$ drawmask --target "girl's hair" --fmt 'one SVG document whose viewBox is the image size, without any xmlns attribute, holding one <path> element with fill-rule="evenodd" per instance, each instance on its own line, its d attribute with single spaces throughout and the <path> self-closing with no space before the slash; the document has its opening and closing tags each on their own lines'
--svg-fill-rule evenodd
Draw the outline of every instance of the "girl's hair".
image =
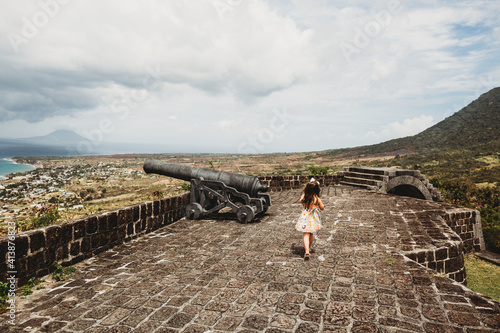
<svg viewBox="0 0 500 333">
<path fill-rule="evenodd" d="M 301 202 L 308 209 L 315 200 L 315 197 L 320 197 L 320 190 L 319 186 L 317 182 L 310 182 L 305 185 L 304 190 L 304 197 Z"/>
</svg>

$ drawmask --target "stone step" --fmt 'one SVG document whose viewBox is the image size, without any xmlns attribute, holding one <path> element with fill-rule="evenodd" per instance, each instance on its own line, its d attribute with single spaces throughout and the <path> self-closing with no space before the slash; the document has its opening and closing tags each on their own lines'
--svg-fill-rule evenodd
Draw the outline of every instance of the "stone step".
<svg viewBox="0 0 500 333">
<path fill-rule="evenodd" d="M 345 166 L 344 171 L 349 172 L 353 172 L 366 174 L 381 175 L 387 175 L 389 174 L 389 170 L 378 168 L 358 167 L 354 167 L 350 166 L 352 167 L 346 167 Z"/>
<path fill-rule="evenodd" d="M 388 181 L 389 179 L 389 177 L 385 175 L 374 174 L 362 173 L 349 171 L 345 171 L 344 174 L 345 177 L 351 177 L 358 178 L 371 179 L 381 181 Z"/>
<path fill-rule="evenodd" d="M 358 184 L 363 185 L 373 186 L 377 186 L 381 181 L 379 180 L 375 180 L 371 179 L 354 177 L 344 176 L 344 179 L 342 179 L 346 182 Z"/>
<path fill-rule="evenodd" d="M 376 186 L 366 185 L 368 184 L 353 183 L 346 181 L 341 181 L 340 184 L 343 185 L 352 186 L 376 191 L 377 189 L 377 187 Z"/>
</svg>

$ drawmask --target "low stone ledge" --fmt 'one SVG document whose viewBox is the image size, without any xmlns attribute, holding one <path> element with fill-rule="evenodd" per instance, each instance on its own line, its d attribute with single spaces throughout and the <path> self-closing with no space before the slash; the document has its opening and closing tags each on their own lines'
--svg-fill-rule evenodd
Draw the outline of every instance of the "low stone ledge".
<svg viewBox="0 0 500 333">
<path fill-rule="evenodd" d="M 409 234 L 401 246 L 404 256 L 422 265 L 461 283 L 466 284 L 466 274 L 464 264 L 464 254 L 480 248 L 484 243 L 478 210 L 457 207 L 450 205 L 441 204 L 441 209 L 434 208 L 432 203 L 426 201 L 427 209 L 423 212 L 418 213 L 410 212 L 403 212 L 402 215 L 408 223 Z"/>
<path fill-rule="evenodd" d="M 461 283 L 466 284 L 466 276 L 464 264 L 463 246 L 461 241 L 450 241 L 449 245 L 438 248 L 433 247 L 416 251 L 404 251 L 403 254 L 408 258 L 422 265 L 435 271 L 439 274 L 443 274 L 456 281 Z"/>
<path fill-rule="evenodd" d="M 284 175 L 282 176 L 260 176 L 259 180 L 262 185 L 268 186 L 269 190 L 273 192 L 278 192 L 301 188 L 302 187 L 313 178 L 319 182 L 321 186 L 331 186 L 335 185 L 339 183 L 339 176 L 335 175 L 310 175 L 306 176 L 302 175 Z"/>
<path fill-rule="evenodd" d="M 8 249 L 9 241 L 7 236 L 0 238 L 0 281 L 5 281 L 9 272 L 14 272 L 19 286 L 24 284 L 32 277 L 40 277 L 48 274 L 56 262 L 65 265 L 71 265 L 102 252 L 122 243 L 136 238 L 142 234 L 148 233 L 182 218 L 185 213 L 185 208 L 189 202 L 189 192 L 180 195 L 148 202 L 141 203 L 86 217 L 16 234 L 13 243 L 15 247 L 15 260 L 9 263 Z"/>
</svg>

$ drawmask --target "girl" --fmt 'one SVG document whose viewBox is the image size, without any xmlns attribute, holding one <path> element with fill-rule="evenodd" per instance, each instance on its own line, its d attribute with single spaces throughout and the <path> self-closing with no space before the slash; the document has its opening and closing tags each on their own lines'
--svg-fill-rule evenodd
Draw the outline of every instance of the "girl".
<svg viewBox="0 0 500 333">
<path fill-rule="evenodd" d="M 295 229 L 303 233 L 303 239 L 305 251 L 304 260 L 309 260 L 310 252 L 310 247 L 313 241 L 314 233 L 322 227 L 319 210 L 324 210 L 324 206 L 320 198 L 320 192 L 319 183 L 312 178 L 310 182 L 306 184 L 300 200 L 304 208 L 296 224 Z"/>
</svg>

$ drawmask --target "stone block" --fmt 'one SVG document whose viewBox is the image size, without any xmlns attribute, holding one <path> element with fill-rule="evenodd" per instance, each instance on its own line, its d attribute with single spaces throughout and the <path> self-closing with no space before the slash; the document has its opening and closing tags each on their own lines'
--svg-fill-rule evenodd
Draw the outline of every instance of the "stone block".
<svg viewBox="0 0 500 333">
<path fill-rule="evenodd" d="M 18 276 L 27 276 L 27 271 L 28 257 L 26 257 L 16 260 L 16 264 L 15 268 L 17 272 Z"/>
<path fill-rule="evenodd" d="M 426 253 L 426 262 L 434 262 L 435 260 L 435 255 L 434 251 L 430 250 L 429 249 Z"/>
<path fill-rule="evenodd" d="M 42 248 L 46 247 L 45 233 L 44 235 L 43 229 L 40 229 L 29 232 L 30 243 L 30 247 L 31 253 L 34 253 Z"/>
<path fill-rule="evenodd" d="M 460 262 L 459 258 L 458 257 L 456 258 L 452 258 L 446 261 L 445 262 L 445 272 L 447 273 L 456 272 L 463 268 L 463 262 Z"/>
<path fill-rule="evenodd" d="M 448 255 L 448 253 L 447 248 L 441 248 L 435 251 L 435 259 L 438 260 L 442 260 L 447 259 Z"/>
<path fill-rule="evenodd" d="M 41 251 L 29 257 L 28 256 L 27 267 L 27 272 L 29 276 L 33 276 L 37 273 L 36 272 L 43 268 L 45 263 L 45 252 Z"/>
<path fill-rule="evenodd" d="M 56 225 L 52 225 L 54 226 L 49 226 L 45 228 L 46 236 L 46 242 L 47 248 L 51 249 L 55 249 L 56 248 L 60 245 L 61 241 L 61 230 L 60 226 Z"/>
<path fill-rule="evenodd" d="M 406 257 L 410 259 L 411 260 L 416 261 L 417 259 L 417 257 L 415 253 L 409 253 L 405 255 L 407 256 Z"/>
<path fill-rule="evenodd" d="M 90 235 L 96 233 L 98 230 L 98 226 L 97 219 L 95 216 L 91 216 L 86 218 L 86 235 Z"/>
<path fill-rule="evenodd" d="M 29 247 L 29 237 L 23 234 L 17 234 L 15 238 L 15 249 L 16 259 L 18 259 L 24 257 L 28 255 Z M 3 259 L 6 258 L 7 251 L 8 247 L 8 238 L 2 238 L 5 240 L 4 242 L 0 241 L 0 258 L 1 258 L 0 262 L 3 262 Z"/>
<path fill-rule="evenodd" d="M 444 272 L 445 267 L 444 262 L 446 261 L 442 260 L 444 261 L 437 261 L 436 264 L 436 271 L 439 272 Z"/>
<path fill-rule="evenodd" d="M 153 206 L 153 212 L 152 210 L 153 216 L 158 216 L 160 213 L 160 200 L 156 200 L 152 202 Z"/>
<path fill-rule="evenodd" d="M 101 239 L 101 234 L 95 234 L 90 236 L 91 248 L 94 249 L 99 248 Z"/>
<path fill-rule="evenodd" d="M 130 236 L 135 234 L 134 225 L 134 223 L 132 222 L 128 224 L 127 225 L 127 235 Z"/>
<path fill-rule="evenodd" d="M 117 233 L 118 239 L 124 239 L 126 236 L 126 226 L 124 225 L 120 225 L 117 230 Z"/>
<path fill-rule="evenodd" d="M 163 198 L 165 199 L 161 199 L 164 205 L 164 208 L 165 212 L 169 211 L 171 208 L 171 198 Z"/>
<path fill-rule="evenodd" d="M 456 273 L 455 272 L 455 276 L 454 280 L 458 282 L 463 283 L 465 282 L 465 273 L 464 271 L 460 271 Z"/>
<path fill-rule="evenodd" d="M 107 235 L 108 235 L 108 240 L 110 244 L 115 244 L 118 240 L 118 230 L 116 229 L 112 229 L 114 230 L 109 231 Z"/>
<path fill-rule="evenodd" d="M 84 237 L 81 242 L 81 252 L 84 253 L 89 253 L 91 249 L 91 241 L 90 237 Z"/>
<path fill-rule="evenodd" d="M 101 214 L 97 216 L 98 232 L 100 232 L 100 233 L 108 231 L 108 220 L 109 216 L 106 214 Z"/>
<path fill-rule="evenodd" d="M 132 207 L 133 211 L 133 220 L 134 222 L 139 221 L 140 217 L 140 207 L 139 205 L 135 205 Z"/>
<path fill-rule="evenodd" d="M 119 227 L 126 224 L 132 220 L 131 215 L 132 215 L 129 209 L 127 208 L 123 208 L 125 209 L 120 209 L 118 212 L 118 225 Z"/>
<path fill-rule="evenodd" d="M 45 253 L 44 259 L 45 259 L 43 266 L 46 267 L 51 267 L 52 265 L 56 260 L 56 253 L 57 249 L 49 248 L 44 251 Z"/>
<path fill-rule="evenodd" d="M 61 243 L 68 243 L 72 241 L 73 237 L 73 223 L 71 222 L 60 223 L 61 233 Z"/>
<path fill-rule="evenodd" d="M 190 193 L 184 193 L 186 194 L 182 195 L 182 200 L 181 204 L 183 207 L 188 205 L 190 202 Z"/>
<path fill-rule="evenodd" d="M 73 240 L 76 240 L 81 238 L 85 236 L 85 228 L 86 220 L 84 219 L 80 219 L 82 220 L 78 220 L 73 223 Z"/>
<path fill-rule="evenodd" d="M 108 217 L 107 222 L 108 226 L 108 230 L 111 230 L 116 228 L 118 224 L 118 213 L 116 210 L 108 213 Z"/>
<path fill-rule="evenodd" d="M 56 261 L 61 261 L 66 259 L 69 258 L 69 245 L 67 244 L 63 244 L 57 249 L 56 254 Z"/>
<path fill-rule="evenodd" d="M 79 241 L 75 241 L 70 244 L 70 252 L 71 256 L 75 257 L 76 256 L 80 253 L 80 243 Z"/>
<path fill-rule="evenodd" d="M 417 253 L 416 252 L 417 262 L 420 263 L 424 263 L 426 258 L 426 253 L 425 251 L 421 251 Z"/>
<path fill-rule="evenodd" d="M 458 246 L 450 246 L 448 250 L 449 254 L 449 258 L 453 258 L 458 256 L 459 252 L 458 251 Z"/>
<path fill-rule="evenodd" d="M 463 247 L 467 250 L 465 251 L 469 251 L 473 248 L 474 244 L 474 240 L 472 239 L 467 239 L 463 241 Z"/>
<path fill-rule="evenodd" d="M 142 221 L 138 221 L 134 223 L 135 232 L 138 234 L 141 233 L 142 229 L 143 231 L 142 226 Z"/>
<path fill-rule="evenodd" d="M 0 263 L 5 262 L 7 259 L 7 255 L 8 251 L 9 241 L 8 237 L 3 237 L 1 238 L 0 239 Z M 19 237 L 21 236 L 16 236 L 16 242 Z M 16 252 L 17 250 L 17 242 L 16 244 Z"/>
</svg>

